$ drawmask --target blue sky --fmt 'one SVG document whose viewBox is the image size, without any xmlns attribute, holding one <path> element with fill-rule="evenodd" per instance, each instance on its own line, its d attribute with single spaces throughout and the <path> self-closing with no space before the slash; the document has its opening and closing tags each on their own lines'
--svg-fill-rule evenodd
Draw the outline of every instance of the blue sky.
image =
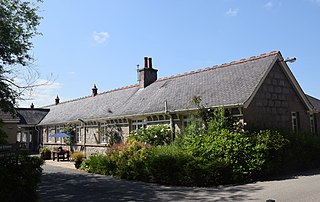
<svg viewBox="0 0 320 202">
<path fill-rule="evenodd" d="M 320 0 L 271 1 L 235 0 L 161 0 L 157 1 L 137 0 L 92 0 L 88 1 L 70 0 L 47 0 L 39 6 L 41 10 L 40 15 L 44 17 L 39 28 L 43 35 L 33 38 L 34 47 L 32 53 L 36 59 L 35 66 L 41 75 L 39 82 L 43 82 L 52 74 L 54 79 L 51 84 L 34 90 L 31 99 L 20 103 L 20 107 L 29 107 L 32 101 L 36 107 L 52 104 L 57 95 L 64 101 L 90 95 L 94 83 L 98 86 L 98 93 L 137 83 L 136 64 L 143 66 L 143 56 L 153 57 L 153 66 L 158 69 L 158 78 L 165 77 L 246 58 L 277 50 L 281 51 L 284 57 L 296 57 L 297 61 L 288 65 L 305 92 L 320 99 L 320 59 Z"/>
</svg>

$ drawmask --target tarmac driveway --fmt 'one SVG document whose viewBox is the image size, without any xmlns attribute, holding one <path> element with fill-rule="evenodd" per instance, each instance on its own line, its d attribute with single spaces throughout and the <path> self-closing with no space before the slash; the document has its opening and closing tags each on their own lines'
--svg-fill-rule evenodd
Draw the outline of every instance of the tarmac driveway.
<svg viewBox="0 0 320 202">
<path fill-rule="evenodd" d="M 236 186 L 209 188 L 175 187 L 162 186 L 139 182 L 135 182 L 123 180 L 119 180 L 109 176 L 95 175 L 74 169 L 74 166 L 69 162 L 57 162 L 47 161 L 43 167 L 44 169 L 41 183 L 38 190 L 42 201 L 107 201 L 265 201 L 268 199 L 276 199 L 276 201 L 318 201 L 320 196 L 319 192 L 320 188 L 320 175 L 313 175 L 290 179 L 276 181 L 262 182 L 255 183 Z"/>
</svg>

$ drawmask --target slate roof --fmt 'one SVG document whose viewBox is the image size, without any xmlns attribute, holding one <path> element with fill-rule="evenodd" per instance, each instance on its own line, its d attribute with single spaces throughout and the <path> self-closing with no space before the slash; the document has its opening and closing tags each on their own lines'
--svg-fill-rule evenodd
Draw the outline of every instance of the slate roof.
<svg viewBox="0 0 320 202">
<path fill-rule="evenodd" d="M 320 100 L 309 95 L 306 95 L 310 103 L 313 105 L 314 109 L 314 110 L 319 111 L 320 111 Z"/>
<path fill-rule="evenodd" d="M 16 121 L 18 120 L 17 117 L 13 115 L 8 112 L 3 112 L 1 109 L 0 111 L 0 120 L 7 121 Z"/>
<path fill-rule="evenodd" d="M 49 111 L 49 109 L 41 109 L 23 108 L 17 108 L 16 110 L 17 114 L 20 119 L 19 125 L 28 125 L 33 126 L 39 124 L 42 119 L 46 116 Z"/>
<path fill-rule="evenodd" d="M 105 92 L 92 97 L 87 97 L 60 103 L 56 105 L 49 106 L 50 111 L 41 122 L 40 125 L 64 123 L 75 121 L 79 119 L 87 120 L 117 118 L 128 116 L 134 116 L 146 114 L 163 113 L 165 109 L 165 101 L 167 101 L 167 110 L 171 112 L 189 110 L 195 109 L 195 105 L 191 103 L 194 96 L 201 96 L 203 104 L 208 107 L 225 106 L 231 106 L 243 105 L 250 97 L 258 87 L 260 82 L 276 59 L 281 55 L 279 51 L 275 51 L 270 53 L 238 61 L 207 68 L 166 78 L 159 79 L 145 88 L 140 88 L 138 84 L 131 86 Z"/>
</svg>

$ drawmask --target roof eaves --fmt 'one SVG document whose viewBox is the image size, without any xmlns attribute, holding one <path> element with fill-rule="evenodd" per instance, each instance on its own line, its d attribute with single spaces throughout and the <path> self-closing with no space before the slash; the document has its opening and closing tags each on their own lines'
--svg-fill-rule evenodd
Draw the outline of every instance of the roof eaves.
<svg viewBox="0 0 320 202">
<path fill-rule="evenodd" d="M 252 93 L 249 97 L 244 103 L 244 105 L 243 103 L 244 108 L 247 108 L 250 104 L 258 91 L 265 80 L 267 76 L 278 59 L 278 57 L 275 57 L 273 61 L 272 61 L 267 69 L 267 70 L 263 76 L 263 77 L 259 82 Z M 279 56 L 279 52 L 272 52 L 278 54 Z M 270 56 L 269 54 L 268 56 Z"/>
<path fill-rule="evenodd" d="M 305 104 L 309 111 L 311 111 L 313 110 L 313 106 L 312 105 L 303 91 L 301 87 L 291 71 L 287 64 L 283 58 L 281 54 L 278 55 L 278 60 L 280 61 L 280 65 L 288 77 L 289 79 L 292 83 L 295 88 L 295 89 L 302 100 L 304 104 Z"/>
</svg>

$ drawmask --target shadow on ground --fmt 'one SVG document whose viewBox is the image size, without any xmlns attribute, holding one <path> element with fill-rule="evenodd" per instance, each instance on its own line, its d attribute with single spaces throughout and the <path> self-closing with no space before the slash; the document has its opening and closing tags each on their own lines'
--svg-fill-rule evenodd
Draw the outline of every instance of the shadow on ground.
<svg viewBox="0 0 320 202">
<path fill-rule="evenodd" d="M 63 168 L 57 168 L 51 169 L 52 167 L 46 165 L 42 178 L 42 182 L 39 186 L 38 192 L 40 195 L 41 201 L 121 201 L 247 201 L 251 200 L 255 201 L 256 199 L 249 197 L 249 193 L 255 192 L 261 190 L 261 187 L 255 184 L 217 188 L 203 188 L 181 187 L 169 187 L 139 182 L 135 182 L 123 180 L 119 180 L 109 176 L 95 175 L 71 169 Z"/>
</svg>

